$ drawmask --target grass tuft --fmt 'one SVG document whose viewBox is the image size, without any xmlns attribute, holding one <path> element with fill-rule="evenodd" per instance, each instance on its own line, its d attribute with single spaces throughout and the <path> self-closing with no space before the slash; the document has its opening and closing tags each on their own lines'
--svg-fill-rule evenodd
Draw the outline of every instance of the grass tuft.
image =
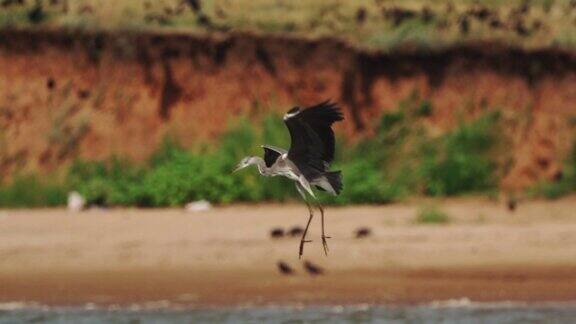
<svg viewBox="0 0 576 324">
<path fill-rule="evenodd" d="M 425 206 L 421 207 L 417 214 L 416 222 L 420 224 L 445 224 L 450 222 L 449 215 L 435 206 Z"/>
</svg>

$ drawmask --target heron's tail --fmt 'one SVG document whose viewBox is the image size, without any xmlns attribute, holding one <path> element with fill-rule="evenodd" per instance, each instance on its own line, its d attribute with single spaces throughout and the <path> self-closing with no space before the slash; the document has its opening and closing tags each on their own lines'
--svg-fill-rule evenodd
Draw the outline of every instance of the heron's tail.
<svg viewBox="0 0 576 324">
<path fill-rule="evenodd" d="M 341 171 L 329 171 L 331 172 L 326 172 L 324 175 L 336 193 L 336 195 L 340 193 L 343 187 L 342 182 L 342 176 Z"/>
</svg>

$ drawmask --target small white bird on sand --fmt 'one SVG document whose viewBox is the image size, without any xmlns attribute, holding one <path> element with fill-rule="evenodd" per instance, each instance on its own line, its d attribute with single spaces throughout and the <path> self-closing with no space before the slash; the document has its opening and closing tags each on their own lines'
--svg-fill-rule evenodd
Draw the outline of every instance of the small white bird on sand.
<svg viewBox="0 0 576 324">
<path fill-rule="evenodd" d="M 68 194 L 67 207 L 69 211 L 74 212 L 78 212 L 82 211 L 85 207 L 86 201 L 82 195 L 76 191 L 73 191 Z"/>
</svg>

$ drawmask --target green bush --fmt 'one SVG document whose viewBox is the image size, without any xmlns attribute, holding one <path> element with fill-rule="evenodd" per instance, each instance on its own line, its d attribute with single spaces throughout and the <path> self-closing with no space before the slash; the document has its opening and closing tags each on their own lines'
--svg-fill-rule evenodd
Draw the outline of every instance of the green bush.
<svg viewBox="0 0 576 324">
<path fill-rule="evenodd" d="M 93 161 L 86 161 L 78 160 L 73 163 L 68 172 L 67 181 L 69 187 L 80 192 L 85 198 L 88 204 L 113 205 L 132 205 L 144 207 L 151 206 L 150 198 L 146 195 L 141 186 L 141 180 L 145 174 L 145 169 L 123 160 L 116 158 L 112 158 L 109 162 Z"/>
<path fill-rule="evenodd" d="M 453 195 L 471 192 L 477 192 L 490 190 L 496 186 L 496 181 L 495 177 L 496 165 L 489 153 L 495 142 L 495 123 L 499 115 L 489 114 L 469 123 L 461 123 L 459 127 L 439 139 L 426 143 L 423 155 L 421 169 L 423 180 L 425 184 L 425 193 L 435 196 Z"/>
<path fill-rule="evenodd" d="M 322 195 L 323 201 L 329 203 L 341 204 L 360 203 L 388 203 L 399 199 L 401 195 L 399 189 L 393 184 L 386 181 L 380 169 L 367 161 L 359 159 L 353 161 L 349 161 L 335 167 L 335 169 L 341 169 L 343 176 L 343 181 L 344 185 L 342 193 L 337 197 L 329 195 Z"/>
<path fill-rule="evenodd" d="M 466 123 L 462 122 L 457 128 L 443 135 L 435 137 L 429 135 L 422 121 L 431 111 L 431 104 L 427 101 L 418 102 L 418 96 L 415 94 L 402 102 L 399 110 L 383 114 L 377 126 L 375 136 L 357 143 L 352 149 L 353 153 L 342 165 L 360 159 L 369 162 L 376 171 L 377 176 L 370 175 L 370 180 L 364 179 L 365 187 L 373 181 L 379 183 L 388 188 L 386 196 L 374 197 L 370 199 L 380 202 L 393 201 L 407 195 L 421 193 L 434 196 L 456 195 L 472 192 L 485 192 L 496 189 L 496 173 L 497 166 L 492 157 L 496 137 L 498 117 L 498 113 L 489 113 L 471 122 Z M 372 188 L 368 190 L 375 195 L 383 191 Z M 347 186 L 350 181 L 348 171 L 345 183 Z"/>
<path fill-rule="evenodd" d="M 416 222 L 422 224 L 447 224 L 450 220 L 449 216 L 446 213 L 434 206 L 426 206 L 419 209 L 416 219 Z"/>
<path fill-rule="evenodd" d="M 547 199 L 557 199 L 571 192 L 575 189 L 569 181 L 552 182 L 544 181 L 546 182 L 541 182 L 537 184 L 530 190 L 533 196 L 538 196 L 543 197 Z"/>
<path fill-rule="evenodd" d="M 40 181 L 38 176 L 32 175 L 28 175 L 24 176 L 16 176 L 11 183 L 0 188 L 0 207 L 30 207 L 53 206 L 63 205 L 66 201 L 67 194 L 66 190 L 62 185 L 56 184 L 50 184 Z"/>
<path fill-rule="evenodd" d="M 261 154 L 261 150 L 257 145 L 258 135 L 251 124 L 243 119 L 222 136 L 216 148 L 202 148 L 193 152 L 185 149 L 171 138 L 167 138 L 144 166 L 139 166 L 117 159 L 107 162 L 86 162 L 78 161 L 69 169 L 68 182 L 86 198 L 88 202 L 111 205 L 162 206 L 173 206 L 182 205 L 190 201 L 204 199 L 218 203 L 229 203 L 235 201 L 285 200 L 294 194 L 294 186 L 288 186 L 277 179 L 263 179 L 253 170 L 245 170 L 232 175 L 231 172 L 236 164 L 245 156 L 252 154 Z"/>
</svg>

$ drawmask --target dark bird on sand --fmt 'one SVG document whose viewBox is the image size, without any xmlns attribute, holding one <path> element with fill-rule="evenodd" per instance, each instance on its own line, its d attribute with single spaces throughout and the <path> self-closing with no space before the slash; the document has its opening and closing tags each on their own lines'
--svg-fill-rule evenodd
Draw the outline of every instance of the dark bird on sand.
<svg viewBox="0 0 576 324">
<path fill-rule="evenodd" d="M 278 261 L 277 263 L 277 267 L 280 272 L 281 273 L 285 275 L 290 275 L 294 274 L 295 271 L 285 262 L 283 261 Z"/>
<path fill-rule="evenodd" d="M 321 238 L 325 254 L 329 253 L 326 239 L 330 238 L 325 235 L 324 216 L 324 210 L 311 188 L 316 188 L 337 196 L 342 191 L 342 176 L 340 171 L 333 171 L 329 169 L 335 153 L 335 137 L 331 126 L 336 122 L 343 120 L 343 116 L 336 104 L 327 101 L 305 109 L 295 107 L 287 112 L 283 119 L 290 133 L 291 145 L 289 150 L 267 145 L 262 146 L 264 150 L 264 158 L 253 156 L 242 159 L 234 171 L 242 169 L 252 165 L 256 165 L 260 174 L 264 176 L 284 176 L 294 181 L 298 191 L 306 203 L 309 211 L 309 219 L 301 238 L 299 249 L 299 257 L 303 254 L 304 243 L 311 242 L 305 238 L 313 216 L 313 209 L 311 203 L 317 207 L 321 214 L 322 234 Z"/>
<path fill-rule="evenodd" d="M 270 237 L 273 238 L 280 238 L 284 237 L 285 233 L 283 229 L 281 228 L 273 228 L 270 232 Z"/>
<path fill-rule="evenodd" d="M 310 261 L 305 261 L 303 265 L 305 270 L 310 274 L 314 276 L 316 275 L 320 275 L 324 274 L 325 270 L 320 267 L 311 263 Z"/>
<path fill-rule="evenodd" d="M 370 236 L 372 233 L 371 229 L 367 227 L 360 227 L 362 228 L 358 228 L 355 232 L 355 238 L 359 239 L 360 238 L 364 238 Z"/>
<path fill-rule="evenodd" d="M 301 227 L 299 226 L 295 226 L 291 228 L 288 233 L 291 237 L 294 237 L 301 236 L 304 231 L 305 230 Z"/>
</svg>

